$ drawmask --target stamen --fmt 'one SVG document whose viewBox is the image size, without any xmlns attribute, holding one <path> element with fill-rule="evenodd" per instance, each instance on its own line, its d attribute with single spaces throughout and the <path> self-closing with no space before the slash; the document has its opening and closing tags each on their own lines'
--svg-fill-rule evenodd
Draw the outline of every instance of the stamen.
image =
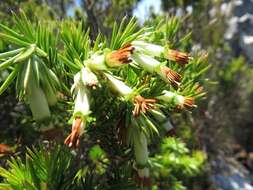
<svg viewBox="0 0 253 190">
<path fill-rule="evenodd" d="M 171 60 L 174 61 L 175 61 L 182 66 L 186 65 L 186 63 L 187 65 L 190 59 L 190 57 L 188 53 L 180 52 L 176 50 L 169 49 L 167 54 L 166 57 L 166 58 Z"/>
<path fill-rule="evenodd" d="M 79 140 L 81 129 L 82 121 L 80 117 L 76 117 L 74 121 L 72 126 L 72 130 L 71 132 L 66 139 L 65 138 L 64 144 L 68 145 L 70 147 L 75 146 L 73 147 L 78 147 L 80 143 L 80 140 Z"/>
<path fill-rule="evenodd" d="M 139 95 L 137 95 L 134 99 L 134 104 L 135 106 L 133 111 L 133 115 L 135 116 L 139 116 L 140 112 L 143 112 L 144 114 L 150 109 L 154 109 L 154 103 L 158 102 L 157 101 L 156 99 L 146 99 Z"/>
<path fill-rule="evenodd" d="M 181 75 L 176 72 L 165 66 L 162 66 L 161 69 L 161 71 L 166 77 L 174 88 L 178 88 L 179 84 L 180 86 L 181 79 Z"/>
<path fill-rule="evenodd" d="M 106 58 L 106 60 L 107 64 L 111 67 L 118 67 L 122 65 L 123 64 L 127 64 L 133 61 L 130 58 L 130 57 L 134 50 L 134 47 L 130 44 L 128 44 L 119 49 L 110 53 Z"/>
</svg>

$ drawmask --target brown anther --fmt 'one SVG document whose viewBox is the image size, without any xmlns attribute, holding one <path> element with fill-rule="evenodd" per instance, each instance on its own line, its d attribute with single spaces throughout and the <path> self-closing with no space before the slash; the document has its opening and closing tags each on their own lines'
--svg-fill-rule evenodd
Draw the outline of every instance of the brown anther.
<svg viewBox="0 0 253 190">
<path fill-rule="evenodd" d="M 187 64 L 188 64 L 190 57 L 188 53 L 181 52 L 176 50 L 169 49 L 167 54 L 166 57 L 168 59 L 176 62 L 182 66 L 186 65 Z"/>
<path fill-rule="evenodd" d="M 107 64 L 112 67 L 117 67 L 122 65 L 123 64 L 127 64 L 131 62 L 132 60 L 131 61 L 130 57 L 134 50 L 134 47 L 130 44 L 128 44 L 119 49 L 109 54 L 106 60 Z"/>
<path fill-rule="evenodd" d="M 73 121 L 72 129 L 71 133 L 68 135 L 64 142 L 64 144 L 68 145 L 70 147 L 77 147 L 80 143 L 79 136 L 80 138 L 81 127 L 82 121 L 80 117 L 76 117 L 74 123 Z"/>
<path fill-rule="evenodd" d="M 194 100 L 193 98 L 189 97 L 185 97 L 184 100 L 183 104 L 180 106 L 183 108 L 191 108 L 195 107 Z"/>
<path fill-rule="evenodd" d="M 161 71 L 166 77 L 169 81 L 172 86 L 173 86 L 176 90 L 180 84 L 181 80 L 181 75 L 169 68 L 165 66 L 162 66 L 161 69 Z"/>
<path fill-rule="evenodd" d="M 152 109 L 156 106 L 153 104 L 157 102 L 157 100 L 155 99 L 146 99 L 139 95 L 137 95 L 134 99 L 134 104 L 135 106 L 133 111 L 133 115 L 135 116 L 139 116 L 140 112 L 143 112 L 144 114 L 148 111 L 146 110 Z"/>
<path fill-rule="evenodd" d="M 191 97 L 184 97 L 184 101 L 176 106 L 176 110 L 177 109 L 181 110 L 187 108 L 185 109 L 189 109 L 197 106 L 194 104 L 194 99 Z"/>
</svg>

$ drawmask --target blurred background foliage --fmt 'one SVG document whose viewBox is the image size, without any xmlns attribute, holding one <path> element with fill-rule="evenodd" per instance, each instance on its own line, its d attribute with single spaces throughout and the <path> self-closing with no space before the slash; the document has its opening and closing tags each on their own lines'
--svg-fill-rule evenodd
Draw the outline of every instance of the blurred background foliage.
<svg viewBox="0 0 253 190">
<path fill-rule="evenodd" d="M 158 12 L 151 8 L 146 10 L 149 14 L 139 17 L 139 28 L 143 25 L 159 27 L 159 22 L 174 15 L 178 16 L 181 27 L 177 34 L 172 38 L 175 48 L 179 47 L 183 50 L 189 50 L 193 54 L 199 50 L 206 50 L 211 67 L 207 75 L 210 81 L 205 87 L 208 93 L 206 99 L 198 103 L 198 109 L 194 110 L 192 114 L 187 113 L 171 115 L 172 123 L 175 127 L 168 138 L 163 141 L 158 140 L 152 144 L 150 164 L 153 170 L 152 174 L 157 183 L 151 188 L 156 189 L 171 189 L 175 190 L 192 189 L 215 189 L 211 181 L 213 172 L 212 163 L 220 155 L 229 157 L 233 156 L 251 171 L 252 152 L 253 116 L 253 69 L 249 59 L 244 52 L 238 53 L 230 42 L 224 39 L 224 34 L 227 29 L 227 18 L 224 12 L 220 11 L 221 5 L 228 2 L 224 0 L 171 0 L 160 0 L 161 7 Z M 65 133 L 64 129 L 70 125 L 65 122 L 71 113 L 62 111 L 71 108 L 60 104 L 53 112 L 52 121 L 37 124 L 32 120 L 30 111 L 21 103 L 16 101 L 14 85 L 1 95 L 0 104 L 0 161 L 1 167 L 0 174 L 4 180 L 0 189 L 137 189 L 130 179 L 132 175 L 125 158 L 115 158 L 123 152 L 118 145 L 116 138 L 110 138 L 115 131 L 107 126 L 97 129 L 89 129 L 88 134 L 96 134 L 84 137 L 84 142 L 77 152 L 71 152 L 55 143 L 62 144 Z M 110 37 L 114 21 L 119 22 L 126 14 L 128 19 L 139 12 L 138 6 L 150 0 L 12 0 L 5 0 L 0 2 L 0 19 L 2 23 L 12 26 L 12 12 L 18 13 L 21 8 L 34 23 L 37 17 L 49 23 L 55 23 L 55 20 L 78 20 L 83 23 L 84 30 L 91 28 L 90 36 L 93 40 L 100 30 Z M 0 53 L 9 48 L 0 39 Z M 0 72 L 0 83 L 5 79 L 8 73 Z M 184 36 L 186 40 L 177 46 L 176 42 Z M 16 175 L 15 180 L 10 177 Z M 61 172 L 62 176 L 57 177 Z M 190 37 L 186 36 L 190 32 Z M 158 156 L 153 154 L 158 152 Z"/>
</svg>

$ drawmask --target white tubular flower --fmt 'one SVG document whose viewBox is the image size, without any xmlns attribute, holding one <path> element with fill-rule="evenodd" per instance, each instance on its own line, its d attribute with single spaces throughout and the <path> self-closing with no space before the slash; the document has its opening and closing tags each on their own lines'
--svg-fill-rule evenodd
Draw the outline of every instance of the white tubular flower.
<svg viewBox="0 0 253 190">
<path fill-rule="evenodd" d="M 85 116 L 84 117 L 88 115 L 90 111 L 90 108 L 88 96 L 87 90 L 84 86 L 84 88 L 79 88 L 77 92 L 77 95 L 75 99 L 74 114 L 73 113 L 74 117 L 77 115 L 81 114 L 81 116 Z"/>
<path fill-rule="evenodd" d="M 151 73 L 152 73 L 156 72 L 157 68 L 159 68 L 161 64 L 160 62 L 153 58 L 147 55 L 142 54 L 138 53 L 135 52 L 132 56 L 133 60 L 144 69 Z"/>
<path fill-rule="evenodd" d="M 179 74 L 166 66 L 162 66 L 160 62 L 153 58 L 149 56 L 142 54 L 138 53 L 134 53 L 132 56 L 133 60 L 138 64 L 144 69 L 151 73 L 155 73 L 154 72 L 161 76 L 161 77 L 165 82 L 169 82 L 174 88 L 178 88 L 179 84 L 180 86 L 181 77 Z"/>
<path fill-rule="evenodd" d="M 149 169 L 147 165 L 148 163 L 148 146 L 147 139 L 144 133 L 142 131 L 139 136 L 139 137 L 134 139 L 134 151 L 136 160 L 136 164 L 137 176 L 139 183 L 143 184 L 144 185 L 150 185 L 150 178 Z"/>
<path fill-rule="evenodd" d="M 148 55 L 155 57 L 155 56 L 159 57 L 160 56 L 164 53 L 165 49 L 165 48 L 159 45 L 157 45 L 145 42 L 146 41 L 134 41 L 131 43 L 136 49 L 137 50 L 138 50 Z"/>
<path fill-rule="evenodd" d="M 85 66 L 86 66 L 93 71 L 99 71 L 108 70 L 108 69 L 105 63 L 105 56 L 103 55 L 93 54 L 95 55 L 92 55 L 90 59 L 89 59 L 84 62 Z"/>
<path fill-rule="evenodd" d="M 190 97 L 185 97 L 181 95 L 179 95 L 173 92 L 164 90 L 163 93 L 163 95 L 157 97 L 157 99 L 165 101 L 165 102 L 174 104 L 176 107 L 180 109 L 185 108 L 189 108 L 196 107 L 196 105 L 194 105 L 194 99 Z"/>
<path fill-rule="evenodd" d="M 88 87 L 92 87 L 97 86 L 98 82 L 97 76 L 87 68 L 85 67 L 83 67 L 81 71 L 81 75 L 83 84 Z"/>
<path fill-rule="evenodd" d="M 117 79 L 111 75 L 106 73 L 105 74 L 105 75 L 109 81 L 112 88 L 122 96 L 127 96 L 133 93 L 133 89 L 132 89 L 123 82 Z"/>
<path fill-rule="evenodd" d="M 41 88 L 37 86 L 36 85 L 35 83 L 31 82 L 30 88 L 30 92 L 27 97 L 30 108 L 33 116 L 36 121 L 40 121 L 44 119 L 49 118 L 51 115 L 48 104 L 45 94 Z"/>
<path fill-rule="evenodd" d="M 98 80 L 96 76 L 93 72 L 91 72 L 89 68 L 83 67 L 81 71 L 77 73 L 74 77 L 74 83 L 71 88 L 71 92 L 73 93 L 73 92 L 78 90 L 79 88 L 88 87 L 93 87 L 98 85 Z"/>
<path fill-rule="evenodd" d="M 73 117 L 72 130 L 71 132 L 66 139 L 64 143 L 68 145 L 70 147 L 74 146 L 74 147 L 78 146 L 80 142 L 79 137 L 83 134 L 86 123 L 87 118 L 90 113 L 90 109 L 89 98 L 88 90 L 84 84 L 89 84 L 90 80 L 89 75 L 86 77 L 82 77 L 81 75 L 88 71 L 84 69 L 83 68 L 81 72 L 76 74 L 74 78 L 74 83 L 72 87 L 72 91 L 75 90 L 76 94 L 75 101 Z M 91 75 L 91 79 L 95 76 Z M 92 73 L 87 73 L 90 74 Z"/>
</svg>

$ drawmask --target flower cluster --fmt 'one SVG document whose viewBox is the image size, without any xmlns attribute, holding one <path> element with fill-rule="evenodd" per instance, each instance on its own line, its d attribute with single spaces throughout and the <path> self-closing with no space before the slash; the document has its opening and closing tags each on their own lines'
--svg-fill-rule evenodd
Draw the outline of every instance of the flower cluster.
<svg viewBox="0 0 253 190">
<path fill-rule="evenodd" d="M 57 93 L 66 88 L 63 83 L 69 80 L 68 76 L 74 76 L 74 82 L 71 89 L 74 101 L 73 113 L 71 118 L 72 122 L 72 130 L 65 140 L 65 144 L 71 147 L 77 147 L 80 143 L 80 139 L 89 123 L 97 112 L 93 110 L 100 97 L 93 97 L 100 88 L 106 92 L 100 96 L 114 95 L 116 104 L 112 106 L 108 105 L 109 109 L 119 106 L 124 105 L 121 110 L 123 118 L 109 118 L 116 121 L 121 120 L 125 126 L 120 135 L 126 144 L 132 147 L 135 158 L 134 168 L 136 172 L 136 181 L 143 186 L 149 186 L 151 182 L 148 160 L 148 145 L 150 139 L 161 132 L 169 133 L 173 127 L 168 116 L 171 109 L 191 109 L 195 107 L 195 100 L 205 94 L 202 90 L 200 76 L 209 68 L 202 63 L 206 56 L 194 59 L 187 53 L 171 49 L 167 46 L 158 45 L 150 41 L 162 42 L 166 39 L 155 39 L 154 33 L 160 32 L 156 29 L 145 27 L 136 32 L 138 23 L 133 17 L 125 27 L 125 18 L 119 27 L 115 24 L 110 41 L 101 33 L 92 44 L 88 32 L 83 32 L 81 25 L 63 24 L 60 31 L 59 40 L 55 36 L 57 30 L 49 29 L 40 22 L 35 26 L 40 29 L 34 29 L 24 14 L 20 19 L 16 18 L 17 29 L 13 30 L 6 26 L 0 25 L 1 30 L 0 35 L 3 40 L 10 43 L 10 51 L 0 54 L 0 70 L 10 68 L 10 73 L 0 88 L 0 95 L 16 78 L 16 86 L 17 96 L 28 103 L 30 107 L 35 120 L 40 121 L 50 116 L 49 106 L 55 105 L 58 100 Z M 108 103 L 105 97 L 103 103 Z M 107 90 L 113 92 L 107 94 Z"/>
<path fill-rule="evenodd" d="M 161 95 L 154 97 L 144 97 L 139 90 L 130 86 L 120 78 L 114 75 L 113 70 L 122 68 L 127 65 L 130 67 L 137 67 L 152 76 L 156 75 L 164 81 L 169 86 L 176 90 L 180 87 L 182 76 L 178 73 L 166 65 L 166 62 L 161 62 L 158 60 L 170 60 L 181 66 L 187 65 L 190 59 L 188 54 L 143 41 L 133 41 L 116 50 L 105 49 L 97 52 L 93 52 L 89 59 L 85 59 L 83 68 L 75 77 L 72 89 L 76 92 L 75 101 L 75 106 L 73 116 L 72 133 L 66 138 L 65 143 L 71 147 L 79 145 L 79 138 L 82 134 L 87 123 L 87 117 L 90 113 L 89 98 L 91 98 L 89 94 L 90 87 L 98 85 L 99 80 L 106 80 L 107 87 L 113 91 L 120 99 L 128 104 L 132 105 L 131 121 L 127 127 L 126 135 L 127 143 L 133 146 L 136 160 L 135 168 L 137 176 L 136 175 L 137 182 L 143 185 L 150 185 L 150 179 L 148 163 L 148 139 L 152 136 L 153 132 L 158 133 L 158 128 L 168 133 L 173 127 L 169 120 L 160 108 L 160 104 L 167 104 L 171 105 L 175 108 L 182 109 L 195 107 L 193 97 L 185 97 L 173 91 L 164 90 Z M 155 125 L 159 122 L 159 126 Z"/>
</svg>

